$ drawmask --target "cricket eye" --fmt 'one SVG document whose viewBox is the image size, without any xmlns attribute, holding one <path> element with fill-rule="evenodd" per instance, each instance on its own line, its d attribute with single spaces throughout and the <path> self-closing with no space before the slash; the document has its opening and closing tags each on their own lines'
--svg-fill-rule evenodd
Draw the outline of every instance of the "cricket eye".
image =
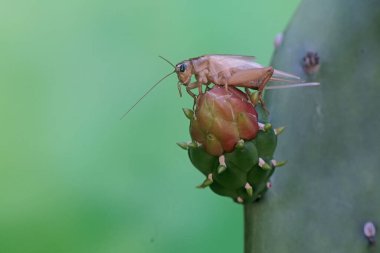
<svg viewBox="0 0 380 253">
<path fill-rule="evenodd" d="M 186 65 L 184 64 L 180 64 L 179 69 L 180 72 L 185 72 L 186 68 Z"/>
</svg>

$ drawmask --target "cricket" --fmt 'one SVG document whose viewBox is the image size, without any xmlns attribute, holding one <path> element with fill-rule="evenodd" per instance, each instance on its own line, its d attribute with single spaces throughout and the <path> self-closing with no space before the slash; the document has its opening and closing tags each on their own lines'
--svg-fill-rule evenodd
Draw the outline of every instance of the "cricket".
<svg viewBox="0 0 380 253">
<path fill-rule="evenodd" d="M 173 67 L 174 71 L 166 75 L 155 84 L 120 118 L 122 119 L 154 88 L 162 81 L 172 74 L 176 73 L 178 78 L 177 86 L 180 96 L 182 96 L 182 86 L 186 86 L 186 92 L 196 100 L 199 95 L 203 93 L 202 87 L 204 84 L 207 88 L 211 84 L 224 86 L 227 90 L 229 86 L 244 88 L 246 93 L 250 98 L 251 94 L 250 89 L 258 90 L 258 99 L 264 110 L 266 110 L 262 95 L 264 89 L 274 89 L 298 87 L 313 86 L 320 85 L 316 82 L 305 82 L 299 77 L 270 67 L 265 67 L 255 61 L 255 56 L 234 55 L 220 54 L 209 54 L 185 60 L 175 65 L 163 57 L 159 56 Z M 268 81 L 286 82 L 291 84 L 274 86 L 267 86 Z M 194 88 L 198 90 L 198 95 L 193 92 Z M 192 83 L 192 76 L 196 79 Z"/>
</svg>

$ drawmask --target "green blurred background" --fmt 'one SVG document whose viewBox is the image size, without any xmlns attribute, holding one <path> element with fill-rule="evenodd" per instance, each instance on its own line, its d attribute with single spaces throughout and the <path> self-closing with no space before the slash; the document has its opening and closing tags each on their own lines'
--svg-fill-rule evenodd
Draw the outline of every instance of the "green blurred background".
<svg viewBox="0 0 380 253">
<path fill-rule="evenodd" d="M 191 107 L 192 100 L 187 95 L 179 99 L 175 75 L 167 79 L 120 122 L 120 116 L 153 84 L 173 68 L 156 56 L 163 55 L 175 63 L 185 59 L 208 53 L 225 53 L 255 55 L 261 63 L 268 64 L 273 50 L 273 38 L 285 27 L 300 0 L 242 1 L 185 1 L 173 0 L 151 1 L 85 1 L 1 0 L 0 5 L 0 206 L 0 253 L 59 252 L 242 252 L 243 244 L 242 207 L 235 204 L 229 199 L 216 196 L 208 190 L 199 190 L 194 187 L 204 179 L 190 163 L 185 152 L 176 146 L 176 141 L 189 141 L 188 122 L 182 112 L 181 107 Z"/>
</svg>

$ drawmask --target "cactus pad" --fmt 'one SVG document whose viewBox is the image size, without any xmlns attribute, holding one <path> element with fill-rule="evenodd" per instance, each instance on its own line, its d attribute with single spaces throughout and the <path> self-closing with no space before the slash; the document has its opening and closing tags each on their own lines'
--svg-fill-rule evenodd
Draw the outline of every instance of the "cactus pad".
<svg viewBox="0 0 380 253">
<path fill-rule="evenodd" d="M 280 122 L 288 127 L 288 131 L 281 136 L 281 145 L 277 146 L 276 154 L 290 159 L 286 172 L 278 170 L 272 179 L 275 183 L 265 199 L 254 207 L 252 252 L 291 253 L 318 252 L 351 253 L 380 252 L 379 234 L 375 235 L 376 244 L 370 245 L 363 231 L 363 226 L 370 221 L 378 228 L 380 224 L 380 185 L 378 181 L 380 177 L 380 132 L 379 101 L 380 87 L 380 1 L 370 0 L 363 1 L 349 0 L 305 0 L 299 7 L 293 19 L 285 32 L 282 44 L 276 51 L 272 63 L 274 67 L 296 74 L 309 81 L 318 81 L 322 84 L 318 88 L 302 89 L 293 89 L 267 92 L 265 97 L 273 124 Z"/>
</svg>

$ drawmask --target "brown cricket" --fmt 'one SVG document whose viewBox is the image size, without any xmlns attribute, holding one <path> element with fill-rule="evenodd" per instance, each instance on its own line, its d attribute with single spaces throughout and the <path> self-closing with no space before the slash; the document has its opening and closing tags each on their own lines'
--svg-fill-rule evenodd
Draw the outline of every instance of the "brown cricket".
<svg viewBox="0 0 380 253">
<path fill-rule="evenodd" d="M 176 72 L 178 79 L 177 86 L 181 97 L 182 96 L 181 87 L 184 85 L 188 94 L 196 99 L 197 95 L 192 92 L 193 89 L 198 89 L 198 95 L 202 94 L 202 85 L 207 85 L 212 84 L 224 86 L 228 90 L 228 86 L 243 87 L 250 98 L 250 89 L 258 90 L 258 98 L 265 110 L 265 106 L 261 96 L 264 89 L 273 89 L 294 87 L 311 86 L 319 85 L 319 83 L 304 83 L 300 77 L 284 72 L 277 70 L 272 67 L 265 67 L 256 62 L 253 56 L 234 55 L 214 54 L 209 54 L 186 60 L 174 65 L 168 60 L 161 56 L 160 57 L 174 67 L 174 71 L 168 74 L 161 79 L 153 86 L 125 113 L 122 118 L 130 112 L 136 104 L 137 104 L 158 84 L 167 77 Z M 269 81 L 291 82 L 292 84 L 286 85 L 265 87 Z M 194 75 L 195 81 L 190 81 Z"/>
</svg>

